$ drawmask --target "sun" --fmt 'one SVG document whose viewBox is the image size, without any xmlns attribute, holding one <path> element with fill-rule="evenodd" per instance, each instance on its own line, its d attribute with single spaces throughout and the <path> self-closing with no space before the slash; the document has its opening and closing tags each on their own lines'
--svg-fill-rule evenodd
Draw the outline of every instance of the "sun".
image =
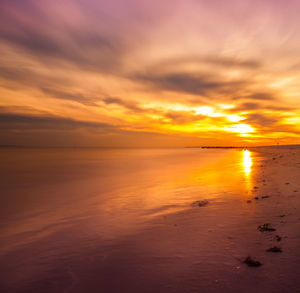
<svg viewBox="0 0 300 293">
<path fill-rule="evenodd" d="M 227 131 L 236 132 L 236 133 L 245 134 L 253 133 L 255 131 L 253 127 L 248 124 L 237 124 L 232 126 L 224 129 Z"/>
</svg>

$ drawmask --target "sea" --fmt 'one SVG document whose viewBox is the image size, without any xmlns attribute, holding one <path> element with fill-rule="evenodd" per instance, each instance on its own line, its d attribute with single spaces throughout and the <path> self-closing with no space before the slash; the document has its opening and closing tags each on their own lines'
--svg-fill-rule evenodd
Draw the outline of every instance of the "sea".
<svg viewBox="0 0 300 293">
<path fill-rule="evenodd" d="M 265 248 L 261 248 L 261 242 L 265 240 L 256 228 L 268 213 L 255 200 L 264 185 L 272 185 L 272 179 L 261 167 L 269 161 L 274 165 L 280 154 L 272 150 L 270 159 L 262 150 L 239 148 L 227 149 L 197 148 L 132 149 L 106 148 L 35 148 L 5 147 L 0 149 L 0 292 L 102 292 L 106 293 L 123 292 L 160 293 L 181 292 L 265 292 L 266 287 L 277 292 L 281 269 L 273 277 L 259 268 L 248 268 L 242 261 L 249 253 L 264 258 Z M 248 284 L 248 289 L 243 289 L 244 284 Z"/>
</svg>

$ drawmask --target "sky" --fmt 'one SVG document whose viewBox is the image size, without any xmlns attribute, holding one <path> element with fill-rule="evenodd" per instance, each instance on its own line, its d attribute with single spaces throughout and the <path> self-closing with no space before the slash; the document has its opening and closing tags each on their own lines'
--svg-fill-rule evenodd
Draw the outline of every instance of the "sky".
<svg viewBox="0 0 300 293">
<path fill-rule="evenodd" d="M 63 1 L 43 0 L 0 0 L 0 145 L 51 146 L 151 147 L 214 146 L 240 146 L 290 144 L 300 144 L 300 1 L 296 0 L 139 0 L 67 0 Z"/>
</svg>

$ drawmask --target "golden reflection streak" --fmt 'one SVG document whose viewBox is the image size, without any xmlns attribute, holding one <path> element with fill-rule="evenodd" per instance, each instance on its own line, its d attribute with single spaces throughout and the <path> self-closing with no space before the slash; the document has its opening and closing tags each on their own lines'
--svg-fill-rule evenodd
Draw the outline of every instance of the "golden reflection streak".
<svg viewBox="0 0 300 293">
<path fill-rule="evenodd" d="M 249 150 L 244 150 L 243 153 L 243 161 L 242 163 L 244 167 L 244 171 L 247 176 L 251 173 L 252 161 L 251 154 Z"/>
</svg>

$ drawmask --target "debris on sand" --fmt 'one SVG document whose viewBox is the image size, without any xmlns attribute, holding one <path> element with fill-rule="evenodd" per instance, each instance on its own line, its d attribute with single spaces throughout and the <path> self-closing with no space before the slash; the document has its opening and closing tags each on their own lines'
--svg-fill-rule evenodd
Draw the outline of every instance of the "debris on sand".
<svg viewBox="0 0 300 293">
<path fill-rule="evenodd" d="M 200 201 L 196 201 L 193 203 L 193 207 L 194 206 L 202 207 L 205 206 L 210 202 L 207 200 L 201 200 Z"/>
<path fill-rule="evenodd" d="M 270 198 L 270 196 L 266 195 L 261 196 L 262 199 Z"/>
<path fill-rule="evenodd" d="M 284 184 L 288 185 L 291 183 L 287 182 Z"/>
<path fill-rule="evenodd" d="M 258 267 L 262 265 L 262 263 L 253 259 L 252 257 L 248 256 L 243 262 L 249 266 L 250 267 Z"/>
<path fill-rule="evenodd" d="M 247 200 L 247 203 L 251 203 L 252 201 L 251 200 Z"/>
<path fill-rule="evenodd" d="M 282 218 L 286 216 L 286 214 L 283 214 L 279 215 L 280 218 Z"/>
<path fill-rule="evenodd" d="M 271 225 L 269 223 L 265 223 L 265 224 L 258 226 L 258 228 L 257 228 L 260 232 L 271 231 L 276 231 L 276 229 L 269 226 Z"/>
<path fill-rule="evenodd" d="M 275 238 L 278 242 L 282 240 L 282 237 L 278 235 L 276 235 Z"/>
<path fill-rule="evenodd" d="M 280 247 L 274 246 L 266 250 L 268 252 L 282 252 L 282 248 Z"/>
<path fill-rule="evenodd" d="M 257 186 L 252 187 L 255 189 L 259 189 L 259 187 Z"/>
<path fill-rule="evenodd" d="M 259 200 L 259 197 L 256 197 L 253 199 L 258 200 Z"/>
<path fill-rule="evenodd" d="M 298 192 L 298 190 L 294 190 L 293 192 Z"/>
</svg>

